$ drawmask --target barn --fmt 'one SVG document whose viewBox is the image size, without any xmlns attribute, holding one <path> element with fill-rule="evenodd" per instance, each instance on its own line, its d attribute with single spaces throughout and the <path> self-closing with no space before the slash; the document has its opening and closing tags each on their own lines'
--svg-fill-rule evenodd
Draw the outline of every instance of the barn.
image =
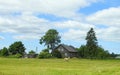
<svg viewBox="0 0 120 75">
<path fill-rule="evenodd" d="M 78 52 L 73 46 L 69 46 L 64 44 L 60 44 L 60 45 L 56 47 L 53 51 L 53 53 L 57 51 L 58 52 L 60 53 L 62 58 L 66 57 L 70 57 L 70 58 L 74 57 L 78 57 Z"/>
</svg>

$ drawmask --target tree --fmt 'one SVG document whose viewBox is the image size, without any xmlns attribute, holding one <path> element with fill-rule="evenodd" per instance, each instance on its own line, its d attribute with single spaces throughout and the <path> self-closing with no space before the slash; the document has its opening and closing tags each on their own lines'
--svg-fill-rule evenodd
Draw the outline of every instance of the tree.
<svg viewBox="0 0 120 75">
<path fill-rule="evenodd" d="M 8 56 L 9 55 L 8 50 L 5 46 L 4 48 L 0 50 L 0 55 L 3 56 Z"/>
<path fill-rule="evenodd" d="M 48 47 L 47 48 L 52 50 L 61 42 L 60 38 L 62 37 L 60 37 L 58 32 L 56 31 L 58 30 L 53 29 L 49 29 L 43 37 L 41 37 L 40 42 L 40 44 L 46 43 L 44 44 Z"/>
<path fill-rule="evenodd" d="M 79 56 L 83 58 L 87 58 L 88 57 L 88 53 L 87 49 L 85 45 L 81 45 L 80 48 L 77 48 Z"/>
<path fill-rule="evenodd" d="M 0 57 L 1 55 L 1 49 L 0 51 Z"/>
<path fill-rule="evenodd" d="M 110 57 L 110 53 L 109 52 L 104 50 L 103 48 L 99 46 L 97 50 L 98 50 L 97 58 L 102 59 L 109 58 Z"/>
<path fill-rule="evenodd" d="M 49 54 L 49 49 L 43 49 L 42 52 L 48 52 Z"/>
<path fill-rule="evenodd" d="M 87 41 L 86 46 L 88 50 L 88 54 L 90 58 L 95 58 L 96 57 L 98 52 L 97 51 L 98 44 L 96 36 L 93 28 L 91 28 L 88 32 L 86 38 Z"/>
<path fill-rule="evenodd" d="M 36 54 L 36 52 L 32 50 L 28 52 L 30 53 L 28 54 Z"/>
<path fill-rule="evenodd" d="M 18 42 L 15 42 L 9 46 L 9 50 L 10 54 L 15 55 L 15 54 L 19 54 L 23 55 L 25 51 L 24 43 L 23 45 L 21 41 L 16 41 Z"/>
<path fill-rule="evenodd" d="M 112 52 L 110 55 L 113 59 L 114 58 L 117 56 L 118 56 L 118 55 Z"/>
</svg>

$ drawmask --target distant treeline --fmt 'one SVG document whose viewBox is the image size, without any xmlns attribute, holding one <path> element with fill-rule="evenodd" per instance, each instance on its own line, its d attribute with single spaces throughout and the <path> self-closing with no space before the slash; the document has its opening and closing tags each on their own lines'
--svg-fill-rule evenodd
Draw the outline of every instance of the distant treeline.
<svg viewBox="0 0 120 75">
<path fill-rule="evenodd" d="M 28 54 L 25 52 L 26 48 L 25 48 L 23 43 L 21 41 L 17 41 L 10 45 L 9 48 L 4 47 L 4 48 L 0 50 L 0 56 L 3 57 L 13 57 L 20 58 L 31 57 L 46 58 L 51 58 L 56 57 L 48 50 L 52 50 L 53 51 L 55 47 L 57 47 L 61 42 L 61 36 L 59 36 L 59 32 L 56 31 L 58 30 L 52 29 L 51 29 L 47 31 L 44 36 L 40 38 L 39 43 L 42 44 L 44 43 L 46 47 L 47 45 L 47 49 L 43 49 L 38 55 L 34 50 L 31 50 Z M 85 39 L 86 41 L 86 45 L 81 45 L 80 48 L 76 48 L 78 51 L 79 58 L 97 59 L 115 58 L 117 55 L 118 54 L 111 53 L 111 54 L 106 50 L 100 46 L 98 44 L 97 38 L 95 34 L 95 32 L 93 28 L 91 28 L 87 33 L 87 35 Z M 59 55 L 60 55 L 59 51 L 58 54 Z"/>
</svg>

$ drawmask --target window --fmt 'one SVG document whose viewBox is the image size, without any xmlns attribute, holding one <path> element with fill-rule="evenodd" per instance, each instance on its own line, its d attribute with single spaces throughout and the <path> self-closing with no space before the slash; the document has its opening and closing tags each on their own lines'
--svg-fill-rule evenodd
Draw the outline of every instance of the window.
<svg viewBox="0 0 120 75">
<path fill-rule="evenodd" d="M 62 49 L 61 47 L 61 51 L 64 51 L 63 47 Z"/>
<path fill-rule="evenodd" d="M 66 58 L 68 55 L 66 52 L 65 54 Z"/>
</svg>

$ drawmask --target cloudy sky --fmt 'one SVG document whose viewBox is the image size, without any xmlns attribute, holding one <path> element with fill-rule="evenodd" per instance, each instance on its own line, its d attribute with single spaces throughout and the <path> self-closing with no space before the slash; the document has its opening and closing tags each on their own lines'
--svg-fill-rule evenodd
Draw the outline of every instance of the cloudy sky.
<svg viewBox="0 0 120 75">
<path fill-rule="evenodd" d="M 44 45 L 40 45 L 39 43 L 39 39 L 43 36 L 48 29 L 56 29 L 59 33 L 61 37 L 62 43 L 69 45 L 72 45 L 76 47 L 80 47 L 80 45 L 86 44 L 86 39 L 85 41 L 86 34 L 89 30 L 92 26 L 93 27 L 96 33 L 96 35 L 98 39 L 98 44 L 110 52 L 119 53 L 120 53 L 120 0 L 0 0 L 0 48 L 1 48 L 5 47 L 3 46 L 10 47 L 8 46 L 16 41 L 22 41 L 26 48 L 27 52 L 31 50 L 36 50 L 36 46 L 38 48 L 37 52 L 45 48 Z"/>
</svg>

